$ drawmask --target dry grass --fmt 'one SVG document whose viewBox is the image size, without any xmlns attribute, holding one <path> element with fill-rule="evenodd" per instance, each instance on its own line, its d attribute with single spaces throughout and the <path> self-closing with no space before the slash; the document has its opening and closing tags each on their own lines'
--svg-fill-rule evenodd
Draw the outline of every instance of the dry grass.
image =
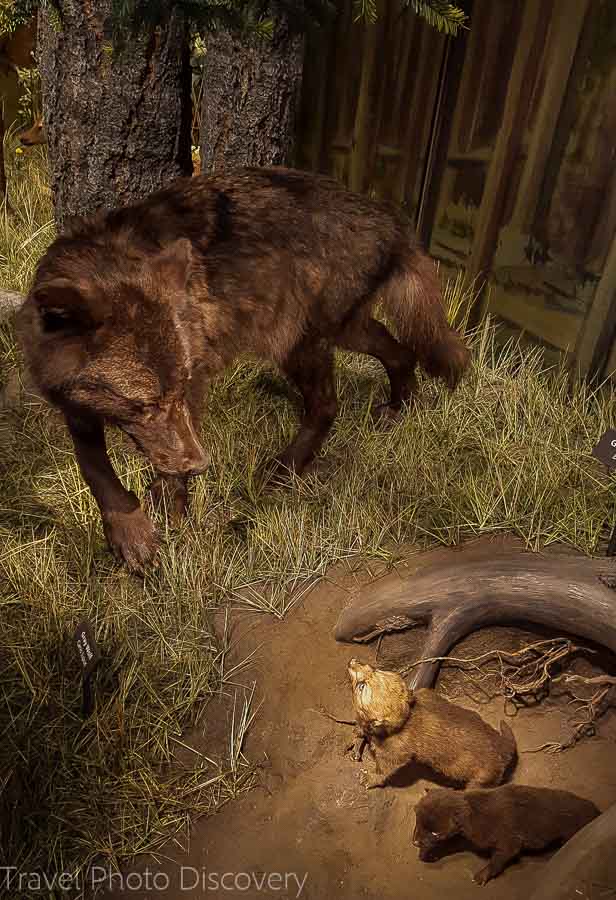
<svg viewBox="0 0 616 900">
<path fill-rule="evenodd" d="M 171 832 L 185 826 L 190 816 L 211 809 L 249 784 L 250 768 L 241 755 L 241 739 L 251 717 L 250 696 L 239 694 L 237 724 L 225 764 L 195 754 L 192 764 L 170 765 L 187 729 L 207 726 L 205 701 L 220 690 L 233 694 L 239 673 L 225 671 L 225 649 L 212 635 L 212 612 L 226 601 L 248 603 L 282 617 L 305 587 L 339 560 L 397 559 L 409 544 L 455 543 L 482 532 L 507 531 L 521 536 L 533 549 L 561 540 L 589 553 L 596 545 L 605 519 L 612 515 L 613 486 L 589 453 L 597 438 L 614 420 L 614 392 L 593 393 L 582 385 L 569 395 L 564 372 L 545 373 L 538 355 L 513 346 L 498 351 L 489 322 L 473 336 L 474 370 L 453 396 L 431 381 L 422 382 L 420 406 L 389 432 L 374 430 L 369 405 L 384 398 L 385 387 L 382 369 L 370 359 L 341 354 L 338 374 L 341 413 L 322 458 L 324 469 L 296 483 L 293 491 L 262 489 L 256 471 L 268 454 L 288 440 L 296 424 L 296 408 L 286 398 L 263 388 L 264 367 L 241 361 L 213 386 L 203 436 L 214 458 L 210 471 L 194 483 L 192 517 L 179 533 L 166 533 L 159 569 L 140 583 L 113 564 L 106 550 L 95 505 L 79 476 L 67 438 L 56 416 L 29 395 L 16 410 L 0 410 L 0 613 L 2 678 L 0 684 L 0 785 L 5 784 L 2 845 L 6 863 L 46 871 L 79 871 L 101 856 L 112 863 L 157 846 Z M 12 170 L 12 198 L 20 218 L 0 220 L 0 285 L 23 290 L 37 258 L 53 234 L 40 161 L 29 160 L 20 174 Z M 97 713 L 85 722 L 81 719 L 78 668 L 70 637 L 77 621 L 84 616 L 94 622 L 104 658 L 96 679 Z M 142 493 L 149 475 L 146 465 L 115 436 L 114 462 L 126 485 Z M 9 329 L 3 329 L 0 344 L 0 381 L 13 381 L 20 366 Z M 461 302 L 463 285 L 450 285 L 448 297 L 452 311 Z"/>
</svg>

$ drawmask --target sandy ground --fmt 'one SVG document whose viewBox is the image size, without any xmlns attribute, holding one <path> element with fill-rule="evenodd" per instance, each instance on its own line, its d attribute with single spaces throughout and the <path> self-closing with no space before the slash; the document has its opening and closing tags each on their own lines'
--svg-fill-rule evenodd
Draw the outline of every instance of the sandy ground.
<svg viewBox="0 0 616 900">
<path fill-rule="evenodd" d="M 481 858 L 469 850 L 458 851 L 430 864 L 420 863 L 411 842 L 415 803 L 429 783 L 422 773 L 410 771 L 399 786 L 367 792 L 360 782 L 361 767 L 370 768 L 369 755 L 361 765 L 343 754 L 351 730 L 326 718 L 317 709 L 322 706 L 340 718 L 353 718 L 346 666 L 352 655 L 372 663 L 378 646 L 336 644 L 332 634 L 338 614 L 367 576 L 346 574 L 321 583 L 281 622 L 259 614 L 239 612 L 231 619 L 235 660 L 257 651 L 249 666 L 238 678 L 245 684 L 257 683 L 256 700 L 264 702 L 245 743 L 248 759 L 265 764 L 259 772 L 259 787 L 224 807 L 218 814 L 195 824 L 187 853 L 171 845 L 166 858 L 144 860 L 123 875 L 112 896 L 174 900 L 188 896 L 214 898 L 272 898 L 402 900 L 494 898 L 526 898 L 541 879 L 549 854 L 525 857 L 483 889 L 473 884 L 471 875 L 483 865 Z M 616 801 L 614 766 L 616 743 L 616 713 L 603 718 L 597 735 L 558 755 L 525 752 L 548 741 L 565 739 L 570 732 L 565 708 L 552 700 L 520 711 L 509 721 L 516 735 L 521 758 L 513 775 L 514 782 L 570 789 L 593 800 L 603 809 Z M 378 650 L 380 667 L 387 668 L 421 656 L 422 629 L 383 639 Z M 479 632 L 459 644 L 456 652 L 466 656 L 489 647 L 517 647 L 533 634 L 500 627 Z M 442 673 L 438 688 L 463 705 L 479 708 L 469 697 L 459 673 L 452 669 Z M 503 700 L 481 703 L 480 713 L 495 726 L 503 716 Z M 217 732 L 229 715 L 218 710 Z"/>
</svg>

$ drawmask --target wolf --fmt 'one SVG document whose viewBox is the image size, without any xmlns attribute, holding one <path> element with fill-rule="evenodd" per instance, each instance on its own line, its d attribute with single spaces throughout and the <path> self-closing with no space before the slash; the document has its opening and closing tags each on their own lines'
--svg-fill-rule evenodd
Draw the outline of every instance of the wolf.
<svg viewBox="0 0 616 900">
<path fill-rule="evenodd" d="M 320 449 L 337 415 L 333 354 L 335 346 L 379 358 L 389 377 L 391 397 L 379 412 L 397 416 L 414 392 L 416 365 L 454 389 L 469 363 L 469 349 L 447 322 L 435 263 L 422 251 L 411 226 L 400 211 L 350 191 L 329 177 L 285 168 L 248 168 L 182 179 L 136 203 L 72 221 L 42 257 L 18 320 L 18 331 L 30 373 L 41 394 L 64 414 L 82 474 L 98 503 L 109 548 L 135 572 L 142 572 L 158 552 L 156 530 L 134 494 L 124 489 L 107 458 L 104 424 L 116 425 L 131 437 L 156 470 L 150 492 L 154 501 L 168 495 L 174 516 L 186 514 L 188 479 L 205 471 L 209 458 L 198 434 L 207 384 L 239 354 L 249 353 L 275 363 L 303 396 L 304 410 L 297 436 L 273 461 L 272 472 L 304 472 Z M 392 322 L 398 339 L 372 313 L 379 302 Z"/>
</svg>

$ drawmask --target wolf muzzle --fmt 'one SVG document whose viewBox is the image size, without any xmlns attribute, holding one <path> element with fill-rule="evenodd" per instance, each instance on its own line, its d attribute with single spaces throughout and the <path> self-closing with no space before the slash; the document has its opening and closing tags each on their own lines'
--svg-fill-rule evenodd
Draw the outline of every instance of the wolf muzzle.
<svg viewBox="0 0 616 900">
<path fill-rule="evenodd" d="M 189 412 L 184 403 L 176 403 L 162 410 L 145 424 L 127 424 L 122 427 L 133 439 L 139 448 L 149 460 L 156 471 L 161 474 L 185 477 L 202 474 L 209 466 L 210 456 L 203 448 L 194 429 Z"/>
</svg>

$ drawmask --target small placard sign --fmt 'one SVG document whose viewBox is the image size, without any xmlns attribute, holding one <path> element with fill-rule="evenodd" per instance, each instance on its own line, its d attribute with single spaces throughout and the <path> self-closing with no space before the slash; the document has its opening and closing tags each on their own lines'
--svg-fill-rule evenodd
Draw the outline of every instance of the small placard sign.
<svg viewBox="0 0 616 900">
<path fill-rule="evenodd" d="M 75 633 L 78 655 L 82 669 L 84 679 L 89 677 L 92 673 L 100 660 L 100 653 L 97 646 L 91 626 L 87 622 L 83 621 L 77 627 Z"/>
<path fill-rule="evenodd" d="M 605 465 L 610 468 L 616 468 L 616 429 L 609 429 L 601 438 L 592 451 L 592 455 L 594 456 Z"/>
</svg>

